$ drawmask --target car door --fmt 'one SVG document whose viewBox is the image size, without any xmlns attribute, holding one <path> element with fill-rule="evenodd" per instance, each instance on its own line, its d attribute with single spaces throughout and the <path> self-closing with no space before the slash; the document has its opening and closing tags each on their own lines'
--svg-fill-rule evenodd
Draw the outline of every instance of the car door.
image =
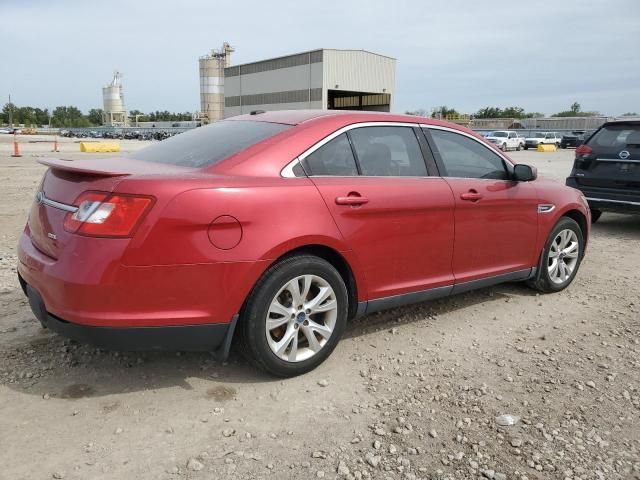
<svg viewBox="0 0 640 480">
<path fill-rule="evenodd" d="M 429 127 L 425 132 L 431 146 L 440 172 L 452 189 L 455 201 L 455 235 L 453 261 L 453 271 L 456 284 L 517 272 L 525 273 L 537 264 L 535 246 L 537 231 L 537 195 L 534 187 L 531 183 L 511 181 L 512 166 L 492 149 L 473 136 L 462 132 L 440 127 Z"/>
<path fill-rule="evenodd" d="M 332 135 L 303 155 L 302 160 L 305 169 L 323 197 L 341 233 L 363 267 L 366 278 L 368 299 L 378 299 L 406 293 L 447 287 L 453 284 L 451 264 L 454 236 L 454 202 L 451 190 L 445 180 L 436 176 L 429 176 L 422 149 L 428 149 L 418 129 L 410 125 L 381 123 L 348 127 Z M 431 157 L 431 168 L 435 170 L 435 164 Z"/>
</svg>

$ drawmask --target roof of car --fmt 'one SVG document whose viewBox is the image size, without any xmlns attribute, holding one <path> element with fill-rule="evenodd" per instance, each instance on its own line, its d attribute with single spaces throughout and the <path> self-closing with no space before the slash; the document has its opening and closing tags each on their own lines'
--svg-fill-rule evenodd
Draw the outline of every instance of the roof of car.
<svg viewBox="0 0 640 480">
<path fill-rule="evenodd" d="M 634 118 L 630 119 L 618 119 L 609 121 L 603 124 L 602 126 L 612 125 L 623 124 L 627 124 L 640 125 L 640 118 Z"/>
<path fill-rule="evenodd" d="M 297 125 L 301 123 L 323 117 L 353 117 L 353 120 L 360 121 L 389 121 L 417 123 L 439 124 L 439 121 L 411 115 L 394 114 L 385 112 L 347 110 L 292 110 L 264 111 L 258 110 L 254 113 L 246 114 L 232 117 L 225 120 L 244 120 L 259 121 Z"/>
</svg>

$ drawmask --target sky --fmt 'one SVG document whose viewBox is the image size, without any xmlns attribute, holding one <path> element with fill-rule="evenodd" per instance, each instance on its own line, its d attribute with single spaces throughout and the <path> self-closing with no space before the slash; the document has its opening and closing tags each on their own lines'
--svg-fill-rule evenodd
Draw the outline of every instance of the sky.
<svg viewBox="0 0 640 480">
<path fill-rule="evenodd" d="M 584 109 L 610 115 L 640 111 L 640 0 L 537 0 L 533 1 L 417 0 L 299 0 L 295 1 L 277 0 L 170 0 L 0 0 L 0 104 L 7 103 L 9 94 L 15 104 L 53 108 L 59 105 L 75 105 L 84 111 L 102 107 L 101 88 L 111 80 L 114 70 L 122 71 L 126 108 L 146 111 L 194 111 L 199 109 L 198 58 L 227 41 L 236 49 L 231 63 L 244 63 L 318 48 L 363 49 L 397 58 L 395 112 L 446 105 L 468 114 L 486 106 L 521 106 L 526 110 L 550 114 L 567 109 L 576 100 Z"/>
</svg>

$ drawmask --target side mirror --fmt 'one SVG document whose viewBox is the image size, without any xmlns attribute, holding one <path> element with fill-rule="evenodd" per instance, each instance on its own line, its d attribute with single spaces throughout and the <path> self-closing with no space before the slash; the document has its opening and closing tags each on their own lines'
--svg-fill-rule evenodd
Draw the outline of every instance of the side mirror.
<svg viewBox="0 0 640 480">
<path fill-rule="evenodd" d="M 524 164 L 516 164 L 514 167 L 514 179 L 517 181 L 522 181 L 526 182 L 535 180 L 537 177 L 537 168 Z"/>
</svg>

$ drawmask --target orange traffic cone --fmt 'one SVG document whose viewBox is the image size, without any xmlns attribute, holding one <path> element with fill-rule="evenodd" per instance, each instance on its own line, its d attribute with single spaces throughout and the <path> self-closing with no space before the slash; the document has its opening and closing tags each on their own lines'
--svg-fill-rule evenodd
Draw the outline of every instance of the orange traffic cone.
<svg viewBox="0 0 640 480">
<path fill-rule="evenodd" d="M 14 155 L 13 153 L 12 157 L 20 157 L 22 156 L 20 152 L 19 144 L 17 140 L 16 134 L 14 132 Z"/>
<path fill-rule="evenodd" d="M 54 140 L 54 146 L 52 152 L 59 152 L 59 148 L 57 139 L 57 135 Z"/>
</svg>

